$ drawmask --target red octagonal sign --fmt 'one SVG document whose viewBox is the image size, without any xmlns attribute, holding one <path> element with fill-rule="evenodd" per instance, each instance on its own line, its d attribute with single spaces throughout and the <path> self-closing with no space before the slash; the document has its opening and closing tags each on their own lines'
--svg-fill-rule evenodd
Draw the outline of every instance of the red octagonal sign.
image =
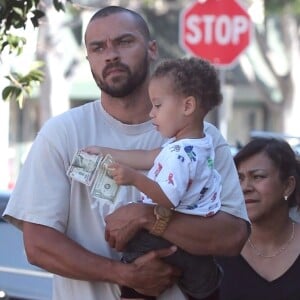
<svg viewBox="0 0 300 300">
<path fill-rule="evenodd" d="M 203 1 L 197 1 L 182 11 L 180 22 L 180 42 L 182 46 L 186 51 L 194 56 L 205 58 L 214 64 L 219 67 L 228 67 L 233 65 L 241 53 L 247 48 L 251 41 L 252 33 L 252 22 L 247 12 L 239 3 L 234 0 L 205 0 Z"/>
</svg>

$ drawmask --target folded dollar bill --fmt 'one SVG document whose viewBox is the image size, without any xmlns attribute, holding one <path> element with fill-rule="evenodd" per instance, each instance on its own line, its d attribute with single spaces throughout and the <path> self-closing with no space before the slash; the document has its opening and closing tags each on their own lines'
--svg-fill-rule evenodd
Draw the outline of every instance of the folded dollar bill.
<svg viewBox="0 0 300 300">
<path fill-rule="evenodd" d="M 109 165 L 114 162 L 110 154 L 105 155 L 107 156 L 100 155 L 90 154 L 82 150 L 80 150 L 75 153 L 70 166 L 67 171 L 67 175 L 75 180 L 80 182 L 88 186 L 92 186 L 91 193 L 94 198 L 101 199 L 105 199 L 114 202 L 115 197 L 118 191 L 119 187 L 110 175 Z"/>
<path fill-rule="evenodd" d="M 103 157 L 102 155 L 89 154 L 83 150 L 80 150 L 75 153 L 70 166 L 67 171 L 67 175 L 75 180 L 80 182 L 88 186 L 90 186 L 92 183 L 96 175 L 97 170 L 101 161 Z"/>
<path fill-rule="evenodd" d="M 113 162 L 112 158 L 108 153 L 102 160 L 93 185 L 91 193 L 94 198 L 101 199 L 105 199 L 114 202 L 115 197 L 118 191 L 119 186 L 118 186 L 114 180 L 110 175 L 110 171 L 108 166 Z"/>
</svg>

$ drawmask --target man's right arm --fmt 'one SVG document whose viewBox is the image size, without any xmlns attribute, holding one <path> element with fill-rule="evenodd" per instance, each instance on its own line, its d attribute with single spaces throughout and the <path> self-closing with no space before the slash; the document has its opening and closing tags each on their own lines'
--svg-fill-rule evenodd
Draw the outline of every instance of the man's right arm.
<svg viewBox="0 0 300 300">
<path fill-rule="evenodd" d="M 23 224 L 24 244 L 28 260 L 31 264 L 36 265 L 53 273 L 66 277 L 88 281 L 101 281 L 119 284 L 128 286 L 150 295 L 158 295 L 167 288 L 173 285 L 179 275 L 178 270 L 164 263 L 160 258 L 171 254 L 177 249 L 171 248 L 165 249 L 158 251 L 153 251 L 139 258 L 134 262 L 130 264 L 125 264 L 98 255 L 87 250 L 57 230 L 41 225 L 25 222 Z"/>
</svg>

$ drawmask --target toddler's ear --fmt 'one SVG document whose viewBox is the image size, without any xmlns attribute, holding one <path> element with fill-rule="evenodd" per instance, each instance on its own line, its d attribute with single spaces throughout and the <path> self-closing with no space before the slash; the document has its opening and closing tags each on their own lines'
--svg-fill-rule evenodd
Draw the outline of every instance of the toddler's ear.
<svg viewBox="0 0 300 300">
<path fill-rule="evenodd" d="M 195 97 L 191 96 L 190 96 L 184 99 L 184 111 L 185 115 L 189 115 L 193 113 L 196 109 L 196 105 L 197 105 Z"/>
</svg>

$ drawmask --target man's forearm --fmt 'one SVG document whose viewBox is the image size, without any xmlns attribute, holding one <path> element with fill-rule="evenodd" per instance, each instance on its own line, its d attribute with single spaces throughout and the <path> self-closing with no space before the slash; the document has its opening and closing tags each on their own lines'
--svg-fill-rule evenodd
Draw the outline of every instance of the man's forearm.
<svg viewBox="0 0 300 300">
<path fill-rule="evenodd" d="M 90 281 L 103 281 L 119 283 L 122 282 L 121 275 L 118 279 L 117 274 L 113 275 L 111 270 L 118 267 L 119 262 L 108 259 L 90 252 L 85 249 L 61 233 L 51 228 L 40 225 L 25 222 L 23 226 L 24 241 L 27 257 L 30 263 L 45 269 L 52 273 L 71 278 Z"/>
<path fill-rule="evenodd" d="M 239 254 L 249 235 L 249 224 L 244 220 L 221 211 L 215 215 L 207 218 L 196 216 L 179 213 L 174 213 L 168 226 L 163 235 L 163 237 L 178 246 L 190 253 L 197 255 L 235 255 Z M 150 221 L 143 226 L 150 231 L 152 226 L 155 218 L 151 217 L 151 212 L 148 212 Z"/>
<path fill-rule="evenodd" d="M 190 253 L 197 255 L 235 255 L 239 254 L 248 237 L 249 233 L 248 223 L 244 220 L 233 216 L 227 213 L 220 211 L 215 215 L 207 218 L 174 212 L 174 213 L 162 237 L 178 246 Z M 153 206 L 139 203 L 120 207 L 113 213 L 106 217 L 108 242 L 112 247 L 122 251 L 127 243 L 139 229 L 143 228 L 149 231 L 153 228 L 156 219 L 154 215 Z"/>
<path fill-rule="evenodd" d="M 29 262 L 51 272 L 62 276 L 80 280 L 95 282 L 108 282 L 121 285 L 125 285 L 138 290 L 147 295 L 157 296 L 177 281 L 180 274 L 180 271 L 162 261 L 161 258 L 171 254 L 177 249 L 163 249 L 151 252 L 140 257 L 132 263 L 128 264 L 121 263 L 90 252 L 61 233 L 51 228 L 31 223 L 23 223 L 24 241 L 27 255 Z"/>
</svg>

